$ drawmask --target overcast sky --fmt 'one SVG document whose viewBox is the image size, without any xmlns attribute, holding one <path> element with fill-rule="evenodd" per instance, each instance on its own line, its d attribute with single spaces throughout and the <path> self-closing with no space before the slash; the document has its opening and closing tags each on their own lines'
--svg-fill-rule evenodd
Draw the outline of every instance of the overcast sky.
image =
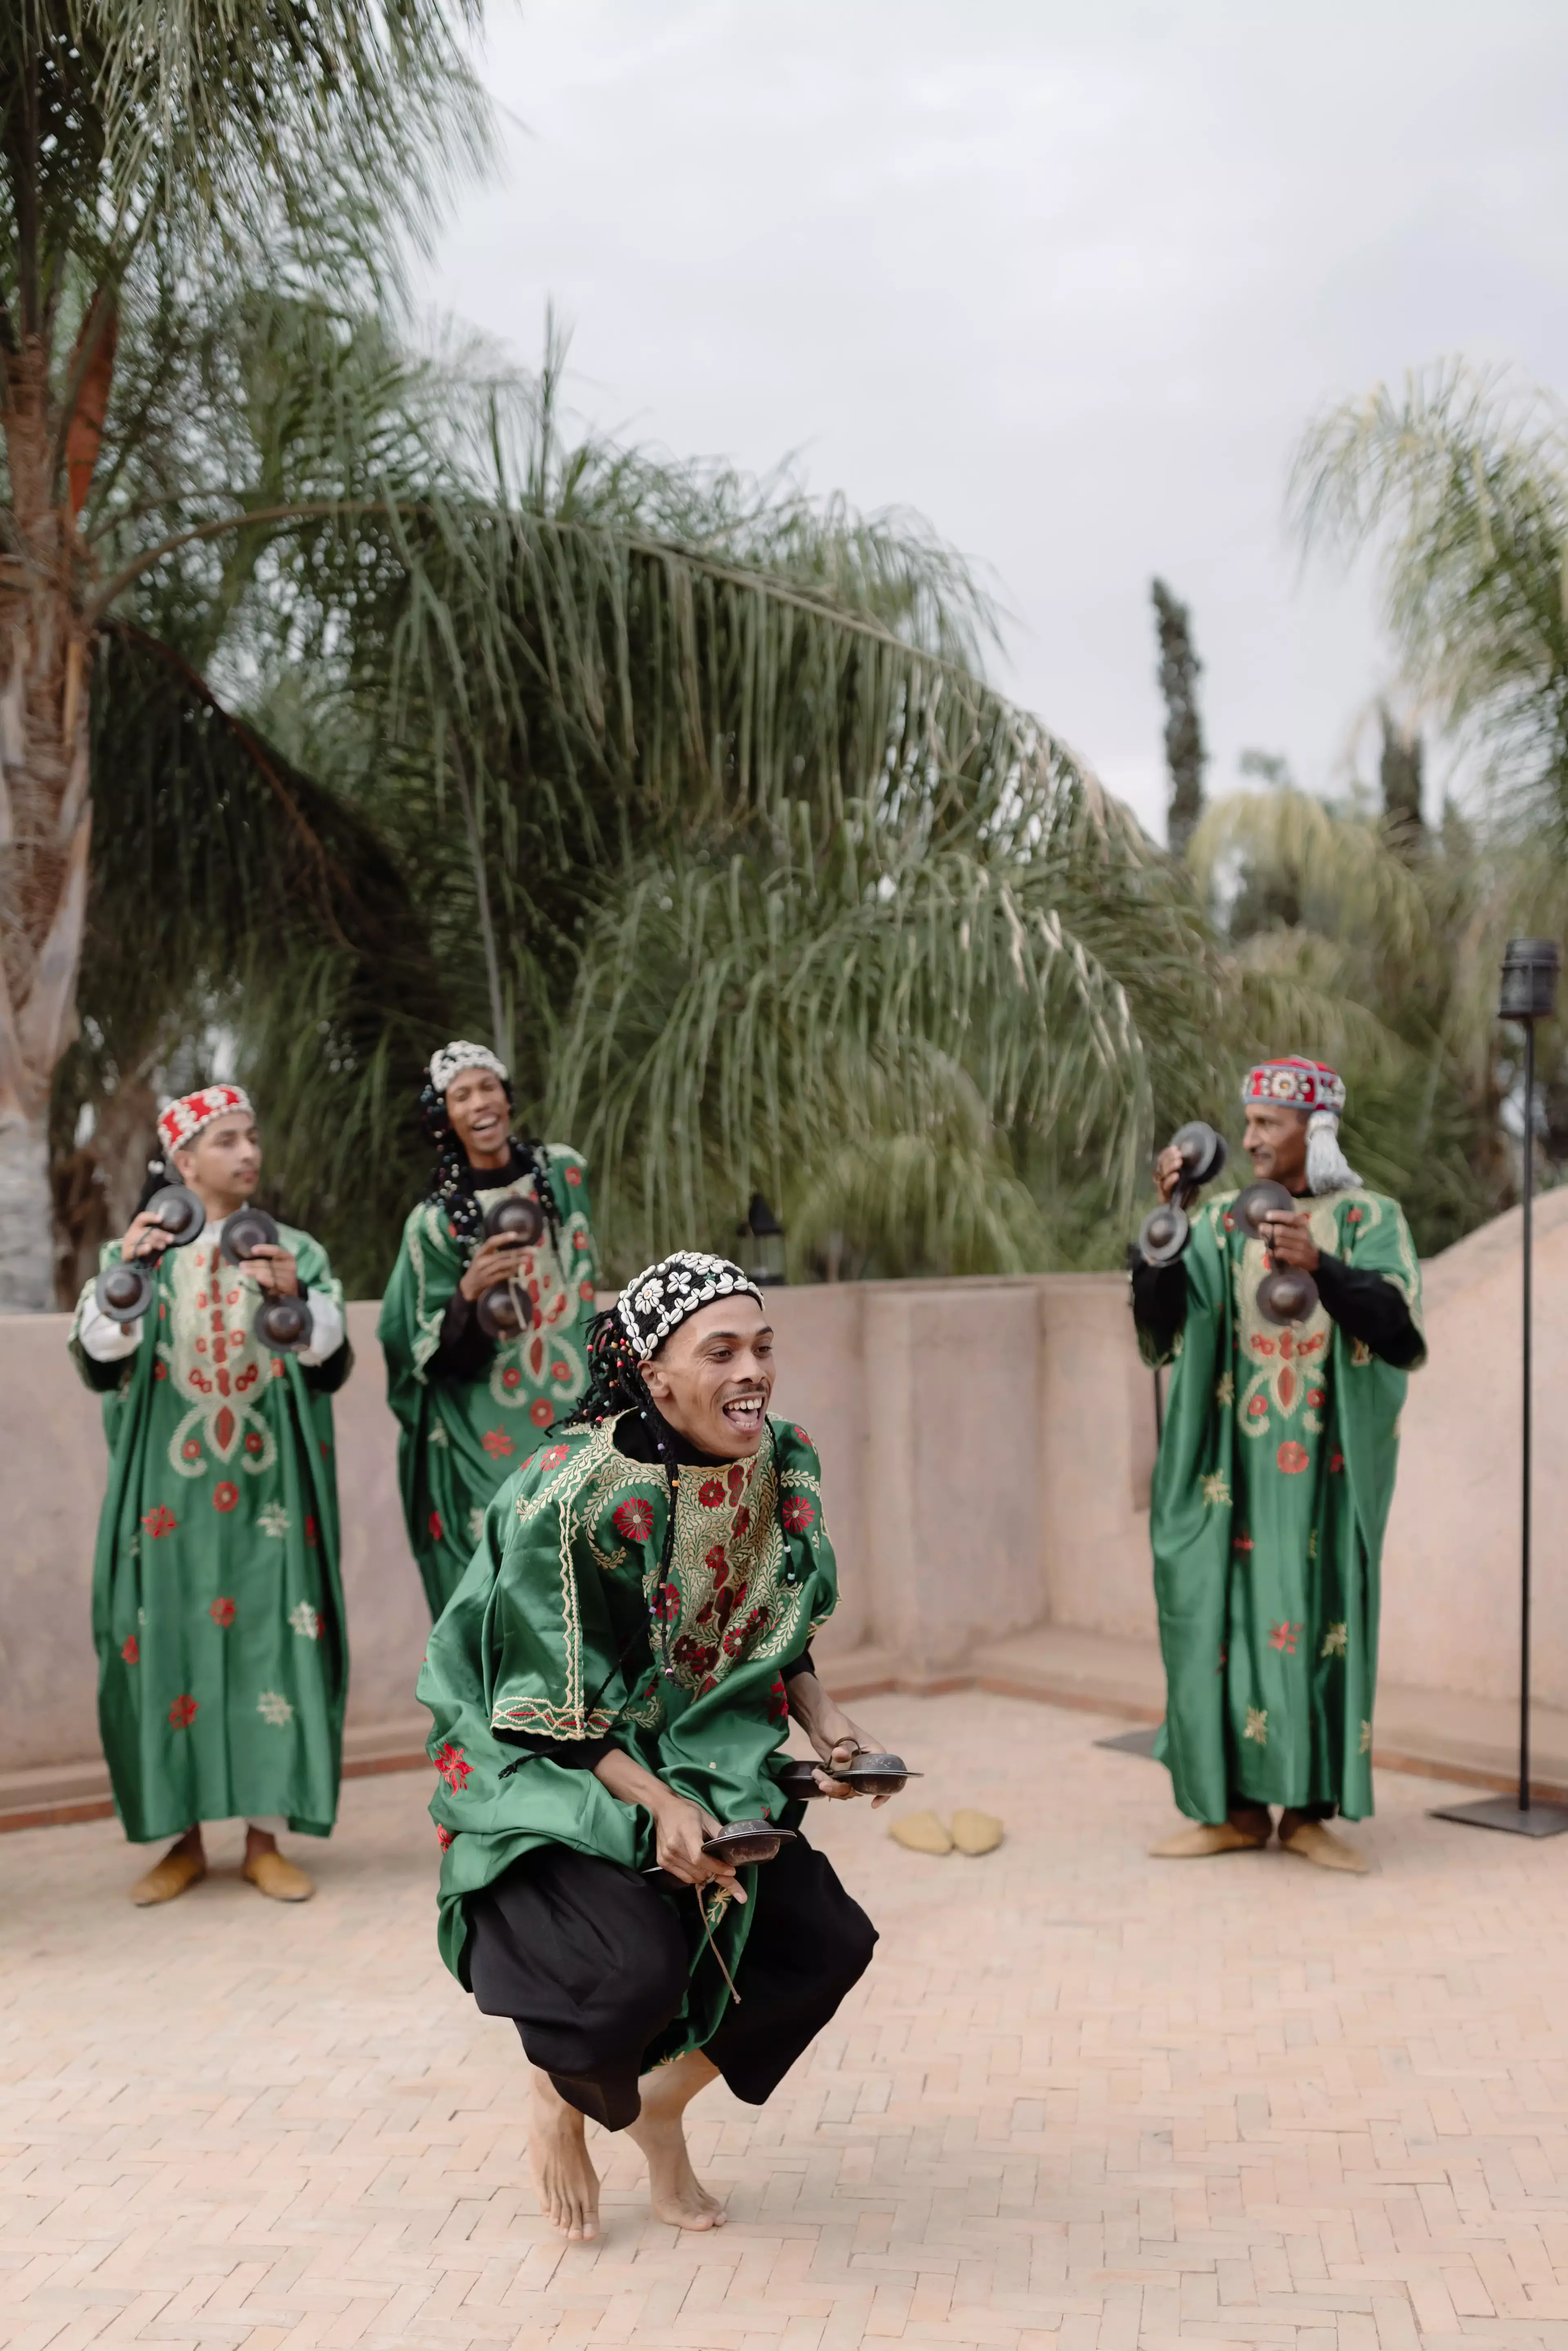
<svg viewBox="0 0 1568 2351">
<path fill-rule="evenodd" d="M 492 0 L 484 73 L 510 115 L 501 183 L 463 202 L 429 284 L 438 301 L 535 361 L 549 298 L 573 329 L 569 403 L 622 436 L 764 470 L 793 452 L 812 490 L 917 509 L 981 569 L 1011 617 L 993 674 L 1156 824 L 1165 789 L 1148 581 L 1158 571 L 1194 609 L 1213 791 L 1234 784 L 1245 747 L 1282 753 L 1310 786 L 1343 786 L 1354 725 L 1388 677 L 1367 584 L 1300 569 L 1281 524 L 1285 472 L 1301 426 L 1319 405 L 1448 352 L 1510 363 L 1568 388 L 1568 10 L 1556 0 Z"/>
</svg>

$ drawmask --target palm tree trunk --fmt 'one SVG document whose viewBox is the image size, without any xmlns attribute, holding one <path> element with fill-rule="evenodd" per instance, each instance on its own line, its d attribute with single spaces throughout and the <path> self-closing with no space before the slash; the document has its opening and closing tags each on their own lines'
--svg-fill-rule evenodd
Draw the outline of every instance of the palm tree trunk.
<svg viewBox="0 0 1568 2351">
<path fill-rule="evenodd" d="M 41 1310 L 53 1303 L 53 1248 L 46 1126 L 54 1071 L 78 1029 L 76 994 L 86 910 L 90 821 L 86 641 L 71 601 L 76 538 L 70 516 L 52 496 L 47 382 L 41 354 L 27 349 L 6 356 L 4 423 L 13 495 L 14 550 L 0 561 L 0 1311 Z"/>
</svg>

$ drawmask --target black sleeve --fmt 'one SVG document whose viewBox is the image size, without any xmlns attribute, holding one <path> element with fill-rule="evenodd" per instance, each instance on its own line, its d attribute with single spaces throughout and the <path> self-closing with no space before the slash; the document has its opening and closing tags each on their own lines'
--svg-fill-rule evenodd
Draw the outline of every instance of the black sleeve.
<svg viewBox="0 0 1568 2351">
<path fill-rule="evenodd" d="M 800 1656 L 781 1667 L 781 1677 L 787 1683 L 798 1676 L 808 1673 L 815 1676 L 816 1669 L 810 1644 Z"/>
<path fill-rule="evenodd" d="M 518 1764 L 508 1768 L 516 1771 L 524 1761 L 540 1757 L 568 1767 L 593 1771 L 605 1756 L 620 1748 L 620 1741 L 610 1735 L 570 1740 L 559 1740 L 538 1734 L 497 1729 L 493 1734 L 498 1742 L 523 1750 Z"/>
<path fill-rule="evenodd" d="M 1161 1355 L 1168 1355 L 1175 1340 L 1184 1327 L 1187 1308 L 1187 1282 L 1185 1264 L 1180 1257 L 1168 1265 L 1152 1266 L 1134 1247 L 1129 1253 L 1134 1315 L 1139 1332 L 1146 1335 Z"/>
<path fill-rule="evenodd" d="M 476 1305 L 458 1289 L 455 1290 L 443 1317 L 437 1348 L 428 1365 L 430 1376 L 460 1381 L 475 1379 L 485 1375 L 494 1351 L 494 1343 L 486 1334 L 478 1322 Z"/>
<path fill-rule="evenodd" d="M 1324 1308 L 1343 1330 L 1396 1369 L 1408 1369 L 1421 1359 L 1425 1347 L 1402 1293 L 1386 1277 L 1366 1269 L 1358 1269 L 1333 1256 L 1320 1253 L 1316 1278 Z"/>
</svg>

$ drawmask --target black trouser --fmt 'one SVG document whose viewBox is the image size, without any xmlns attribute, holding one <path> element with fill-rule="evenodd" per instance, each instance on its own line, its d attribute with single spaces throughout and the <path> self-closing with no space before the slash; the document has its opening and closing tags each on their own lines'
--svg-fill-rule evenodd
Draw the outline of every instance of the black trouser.
<svg viewBox="0 0 1568 2351">
<path fill-rule="evenodd" d="M 466 1904 L 469 1936 L 465 1957 L 469 1984 L 481 2011 L 513 2018 L 530 2062 L 549 2073 L 563 2099 L 612 2129 L 624 2128 L 640 2112 L 638 2080 L 647 2050 L 680 2012 L 702 1929 L 693 1892 L 665 1893 L 656 1879 L 563 1846 L 548 1844 L 528 1855 Z M 877 1936 L 869 1920 L 842 1887 L 828 1860 L 801 1838 L 758 1871 L 755 1914 L 735 1979 L 740 2001 L 729 2001 L 704 2051 L 738 2098 L 760 2105 L 826 2022 L 869 1964 Z"/>
</svg>

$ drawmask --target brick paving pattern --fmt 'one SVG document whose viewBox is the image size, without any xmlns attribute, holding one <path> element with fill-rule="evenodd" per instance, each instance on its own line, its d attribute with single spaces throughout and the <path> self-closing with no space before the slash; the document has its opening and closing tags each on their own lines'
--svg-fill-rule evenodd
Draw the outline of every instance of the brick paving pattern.
<svg viewBox="0 0 1568 2351">
<path fill-rule="evenodd" d="M 237 1830 L 213 1840 L 229 1865 L 168 1909 L 136 1914 L 123 1897 L 137 1864 L 108 1823 L 0 1839 L 0 2340 L 23 2351 L 85 2346 L 427 2346 L 435 2351 L 629 2344 L 690 2351 L 839 2351 L 886 2343 L 1015 2351 L 1130 2351 L 1175 2344 L 1329 2351 L 1568 2346 L 1568 1850 L 1429 1822 L 1437 1783 L 1384 1776 L 1379 1819 L 1359 1832 L 1379 1868 L 1358 1882 L 1270 1854 L 1156 1865 L 1142 1849 L 1169 1821 L 1165 1775 L 1147 1761 L 1095 1749 L 1095 1717 L 970 1694 L 867 1701 L 856 1711 L 928 1772 L 919 1802 L 986 1804 L 1008 1821 L 1009 1843 L 980 1862 L 904 1855 L 863 1805 L 811 1821 L 883 1933 L 876 1964 L 851 2004 L 765 2110 L 746 2109 L 716 2085 L 691 2111 L 698 2171 L 728 2200 L 729 2226 L 698 2238 L 649 2221 L 635 2149 L 593 2134 L 606 2181 L 603 2237 L 569 2249 L 538 2221 L 526 2179 L 521 2058 L 509 2026 L 480 2018 L 436 1963 L 431 1932 L 435 1848 L 417 1774 L 350 1782 L 333 1843 L 292 1842 L 321 1888 L 301 1909 L 268 1905 L 236 1878 Z"/>
</svg>

